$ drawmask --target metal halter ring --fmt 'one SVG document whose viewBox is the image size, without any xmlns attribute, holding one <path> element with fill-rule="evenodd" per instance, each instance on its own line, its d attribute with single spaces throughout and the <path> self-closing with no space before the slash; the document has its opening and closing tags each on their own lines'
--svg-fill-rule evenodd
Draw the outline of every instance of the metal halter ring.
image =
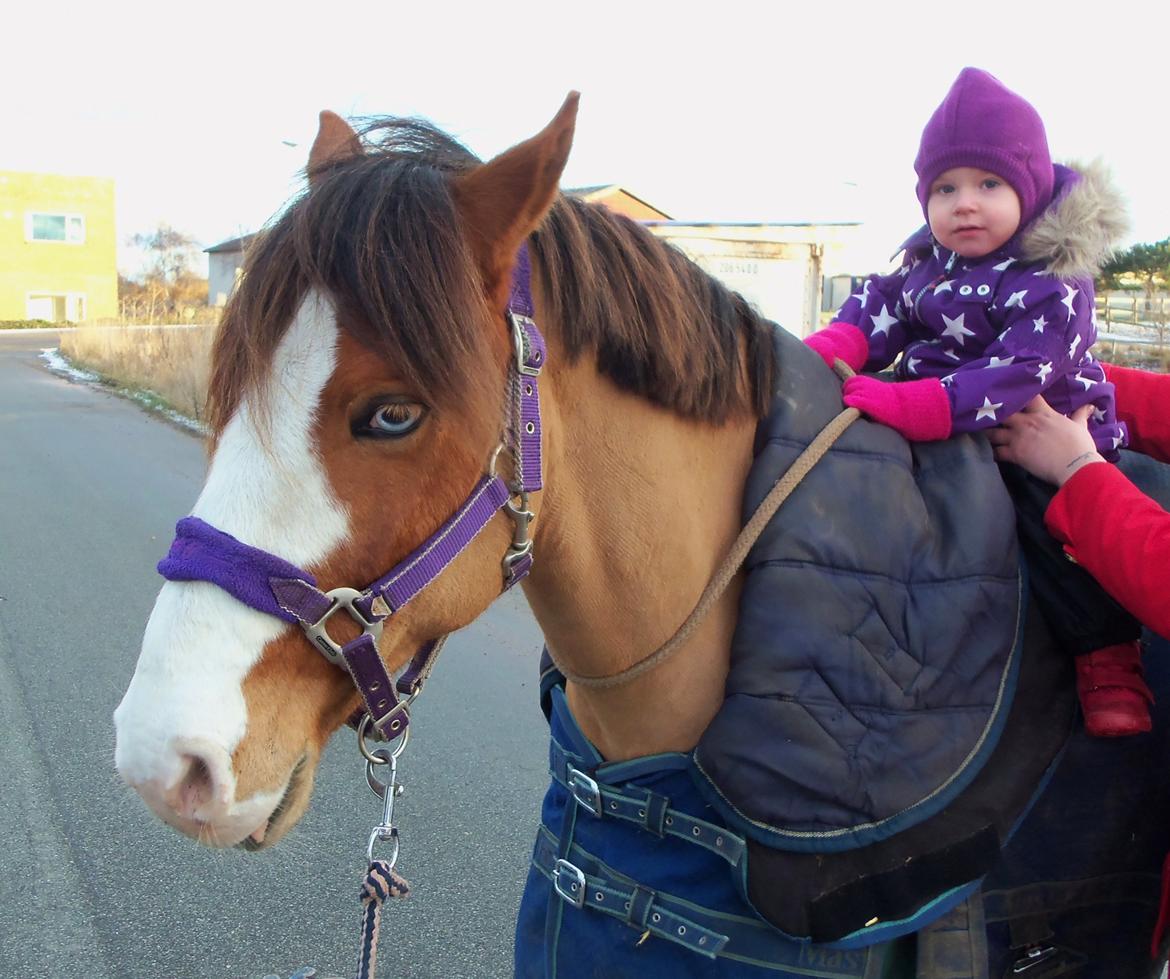
<svg viewBox="0 0 1170 979">
<path fill-rule="evenodd" d="M 405 748 L 410 736 L 410 728 L 406 727 L 397 740 L 397 744 L 391 749 L 384 747 L 371 750 L 366 741 L 366 736 L 372 723 L 370 716 L 366 714 L 360 720 L 357 729 L 357 736 L 359 749 L 363 757 L 370 763 L 376 765 L 381 765 L 389 763 L 390 759 L 397 759 Z"/>
</svg>

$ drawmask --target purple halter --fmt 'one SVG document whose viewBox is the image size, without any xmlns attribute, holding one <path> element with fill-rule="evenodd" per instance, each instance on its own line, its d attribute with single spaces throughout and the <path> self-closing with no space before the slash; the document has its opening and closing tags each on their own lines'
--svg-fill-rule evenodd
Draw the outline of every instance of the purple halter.
<svg viewBox="0 0 1170 979">
<path fill-rule="evenodd" d="M 312 575 L 274 555 L 244 543 L 193 516 L 179 520 L 169 553 L 158 565 L 159 572 L 170 581 L 206 581 L 217 585 L 249 607 L 302 627 L 311 642 L 328 661 L 347 670 L 361 694 L 372 726 L 387 739 L 401 735 L 409 724 L 408 706 L 422 689 L 446 637 L 430 641 L 418 651 L 396 683 L 392 682 L 375 647 L 385 620 L 408 603 L 463 551 L 501 509 L 514 521 L 513 539 L 503 559 L 503 591 L 521 580 L 531 568 L 533 543 L 528 531 L 534 516 L 528 508 L 529 493 L 541 488 L 542 459 L 538 378 L 547 356 L 545 342 L 532 318 L 529 257 L 526 244 L 518 253 L 507 314 L 516 350 L 509 371 L 507 431 L 488 469 L 456 513 L 410 555 L 363 590 L 341 587 L 323 593 Z M 342 646 L 328 635 L 327 621 L 342 608 L 363 628 L 361 635 Z M 495 471 L 495 460 L 506 444 L 514 458 L 516 480 L 510 487 Z"/>
</svg>

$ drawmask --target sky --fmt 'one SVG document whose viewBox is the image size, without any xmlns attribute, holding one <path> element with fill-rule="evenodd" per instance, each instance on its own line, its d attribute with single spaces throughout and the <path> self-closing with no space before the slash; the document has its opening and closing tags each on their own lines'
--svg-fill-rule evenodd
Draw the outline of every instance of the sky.
<svg viewBox="0 0 1170 979">
<path fill-rule="evenodd" d="M 358 3 L 345 0 L 310 6 L 215 0 L 186 5 L 115 1 L 66 3 L 25 3 L 5 14 L 6 52 L 0 63 L 0 169 L 107 176 L 115 179 L 120 269 L 134 273 L 142 260 L 126 241 L 165 222 L 208 245 L 262 227 L 298 189 L 321 108 L 347 116 L 416 115 L 432 120 L 485 159 L 534 134 L 550 120 L 570 89 L 582 92 L 577 131 L 563 186 L 618 183 L 681 221 L 861 221 L 875 255 L 887 256 L 921 222 L 912 166 L 922 127 L 962 66 L 984 67 L 1033 103 L 1045 121 L 1054 160 L 1105 159 L 1131 205 L 1132 243 L 1170 237 L 1170 125 L 1167 121 L 1170 4 L 1161 1 L 948 3 L 760 2 L 508 2 Z"/>
</svg>

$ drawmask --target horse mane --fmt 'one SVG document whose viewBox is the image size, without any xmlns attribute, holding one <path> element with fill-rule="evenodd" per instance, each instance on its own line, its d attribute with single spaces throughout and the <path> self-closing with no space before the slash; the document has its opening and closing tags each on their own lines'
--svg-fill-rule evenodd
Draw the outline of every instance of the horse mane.
<svg viewBox="0 0 1170 979">
<path fill-rule="evenodd" d="M 221 431 L 247 393 L 264 391 L 272 356 L 308 290 L 317 288 L 335 304 L 339 326 L 395 367 L 402 377 L 440 405 L 464 398 L 487 378 L 482 366 L 492 359 L 491 339 L 473 325 L 484 321 L 469 312 L 484 304 L 477 266 L 462 230 L 449 180 L 481 162 L 454 139 L 420 119 L 380 119 L 364 127 L 365 154 L 328 167 L 251 243 L 238 286 L 224 310 L 213 352 L 207 416 L 214 434 Z M 621 388 L 689 418 L 719 423 L 743 411 L 763 416 L 770 402 L 773 370 L 771 327 L 746 302 L 633 220 L 562 194 L 530 241 L 550 318 L 559 324 L 563 345 L 571 360 L 595 352 L 598 370 Z M 746 343 L 746 359 L 740 356 L 740 338 Z"/>
</svg>

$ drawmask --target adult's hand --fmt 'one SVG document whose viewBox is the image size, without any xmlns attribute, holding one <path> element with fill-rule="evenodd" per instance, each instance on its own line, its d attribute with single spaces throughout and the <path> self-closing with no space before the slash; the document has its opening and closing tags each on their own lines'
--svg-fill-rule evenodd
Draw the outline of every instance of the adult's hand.
<svg viewBox="0 0 1170 979">
<path fill-rule="evenodd" d="M 1086 404 L 1067 417 L 1055 411 L 1041 396 L 1037 396 L 1022 409 L 1009 417 L 997 428 L 990 429 L 987 433 L 997 460 L 1017 464 L 1039 479 L 1061 486 L 1083 466 L 1106 461 L 1098 452 L 1088 429 L 1087 423 L 1094 405 Z"/>
</svg>

